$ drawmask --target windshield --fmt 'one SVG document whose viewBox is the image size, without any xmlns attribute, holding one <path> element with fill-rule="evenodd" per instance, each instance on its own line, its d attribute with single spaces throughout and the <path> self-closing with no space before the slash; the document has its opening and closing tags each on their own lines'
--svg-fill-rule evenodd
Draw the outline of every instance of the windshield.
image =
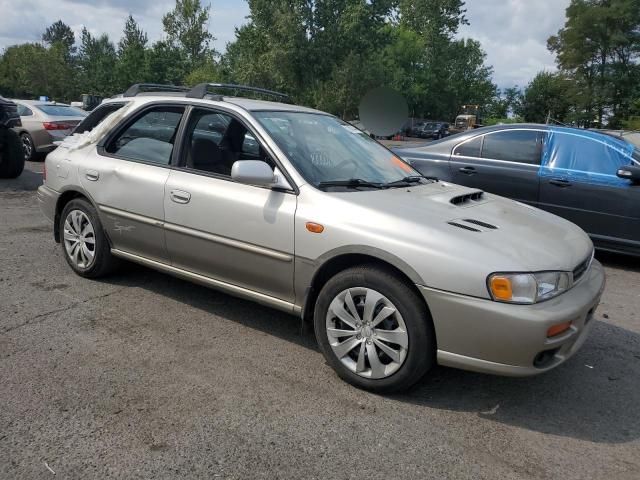
<svg viewBox="0 0 640 480">
<path fill-rule="evenodd" d="M 424 129 L 427 130 L 435 130 L 441 127 L 439 126 L 441 125 L 434 123 L 426 123 Z"/>
<path fill-rule="evenodd" d="M 86 117 L 87 113 L 77 108 L 65 105 L 39 105 L 36 107 L 46 114 L 52 116 L 79 117 L 79 118 Z"/>
<path fill-rule="evenodd" d="M 301 112 L 255 112 L 254 115 L 269 133 L 297 170 L 308 182 L 316 186 L 326 182 L 345 181 L 356 179 L 373 184 L 383 184 L 399 181 L 409 176 L 421 176 L 418 172 L 391 152 L 356 128 L 349 124 L 329 115 Z"/>
</svg>

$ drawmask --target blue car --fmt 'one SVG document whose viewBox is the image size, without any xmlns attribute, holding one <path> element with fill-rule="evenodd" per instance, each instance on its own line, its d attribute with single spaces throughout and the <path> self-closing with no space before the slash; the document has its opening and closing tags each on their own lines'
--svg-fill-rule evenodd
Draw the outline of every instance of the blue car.
<svg viewBox="0 0 640 480">
<path fill-rule="evenodd" d="M 476 129 L 421 146 L 394 149 L 396 153 L 410 163 L 424 175 L 479 189 L 520 201 L 556 214 L 577 224 L 589 234 L 597 248 L 640 256 L 640 151 L 632 144 L 622 139 L 590 130 L 535 124 L 510 124 Z"/>
</svg>

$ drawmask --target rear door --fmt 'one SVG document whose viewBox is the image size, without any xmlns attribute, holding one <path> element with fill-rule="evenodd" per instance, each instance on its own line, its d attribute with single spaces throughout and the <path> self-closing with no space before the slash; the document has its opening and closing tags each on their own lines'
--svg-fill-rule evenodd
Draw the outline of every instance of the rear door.
<svg viewBox="0 0 640 480">
<path fill-rule="evenodd" d="M 533 205 L 537 204 L 538 199 L 539 179 L 538 175 L 545 131 L 533 129 L 509 129 L 491 132 L 477 136 L 458 145 L 453 148 L 450 163 L 451 174 L 454 183 L 476 188 Z"/>
<path fill-rule="evenodd" d="M 164 217 L 164 189 L 169 175 L 175 139 L 184 111 L 183 106 L 157 104 L 143 108 L 118 128 L 81 162 L 79 173 L 82 185 L 98 206 L 103 224 L 114 248 L 132 254 L 158 261 L 168 263 L 163 227 Z"/>
<path fill-rule="evenodd" d="M 541 170 L 540 199 L 540 207 L 575 223 L 585 230 L 600 247 L 616 249 L 640 249 L 640 186 L 632 184 L 629 180 L 618 178 L 616 174 L 618 168 L 632 163 L 632 158 L 622 153 L 607 139 L 601 140 L 571 133 L 553 132 L 553 156 Z M 640 155 L 637 151 L 632 154 L 640 163 Z"/>
</svg>

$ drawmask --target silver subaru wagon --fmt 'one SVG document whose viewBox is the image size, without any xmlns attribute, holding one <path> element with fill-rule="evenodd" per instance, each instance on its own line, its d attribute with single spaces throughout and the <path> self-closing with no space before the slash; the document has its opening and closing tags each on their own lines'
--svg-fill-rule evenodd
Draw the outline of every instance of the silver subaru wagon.
<svg viewBox="0 0 640 480">
<path fill-rule="evenodd" d="M 42 210 L 54 225 L 54 236 L 71 268 L 82 277 L 97 278 L 111 271 L 119 257 L 289 312 L 313 323 L 320 350 L 340 377 L 358 387 L 378 391 L 404 390 L 422 377 L 436 364 L 501 375 L 526 376 L 550 370 L 574 354 L 586 340 L 605 282 L 602 266 L 593 257 L 593 243 L 579 227 L 549 213 L 478 190 L 427 178 L 358 129 L 329 114 L 287 103 L 284 94 L 249 87 L 231 86 L 246 98 L 220 95 L 229 85 L 203 84 L 190 89 L 139 84 L 94 110 L 45 162 L 45 183 L 37 191 Z M 248 95 L 273 97 L 276 101 L 249 100 Z"/>
</svg>

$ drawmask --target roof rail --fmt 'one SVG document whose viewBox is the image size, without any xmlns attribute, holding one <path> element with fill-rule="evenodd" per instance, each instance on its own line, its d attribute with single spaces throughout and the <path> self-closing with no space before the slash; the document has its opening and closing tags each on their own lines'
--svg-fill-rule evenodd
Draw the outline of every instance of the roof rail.
<svg viewBox="0 0 640 480">
<path fill-rule="evenodd" d="M 133 85 L 126 90 L 122 95 L 124 97 L 134 97 L 140 93 L 147 92 L 185 92 L 190 91 L 188 87 L 150 83 L 139 83 Z"/>
<path fill-rule="evenodd" d="M 204 98 L 209 93 L 209 89 L 233 90 L 235 92 L 247 92 L 260 94 L 276 98 L 279 101 L 286 103 L 290 103 L 291 101 L 289 96 L 283 93 L 256 87 L 242 85 L 217 83 L 200 83 L 192 88 L 187 94 L 186 96 L 190 98 Z"/>
</svg>

